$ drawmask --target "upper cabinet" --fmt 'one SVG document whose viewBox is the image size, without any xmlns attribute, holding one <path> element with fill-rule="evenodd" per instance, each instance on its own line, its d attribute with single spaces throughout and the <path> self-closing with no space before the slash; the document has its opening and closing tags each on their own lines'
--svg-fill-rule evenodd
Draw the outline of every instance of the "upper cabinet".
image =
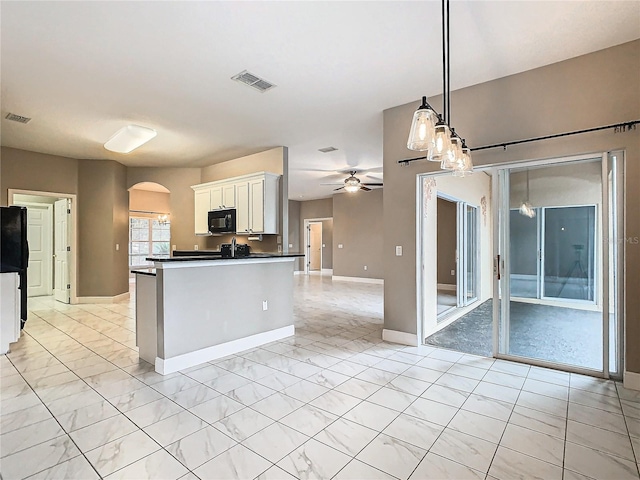
<svg viewBox="0 0 640 480">
<path fill-rule="evenodd" d="M 195 194 L 195 235 L 209 235 L 207 214 L 211 210 L 231 208 L 236 208 L 236 228 L 237 234 L 278 234 L 279 208 L 279 175 L 264 172 L 192 186 Z"/>
</svg>

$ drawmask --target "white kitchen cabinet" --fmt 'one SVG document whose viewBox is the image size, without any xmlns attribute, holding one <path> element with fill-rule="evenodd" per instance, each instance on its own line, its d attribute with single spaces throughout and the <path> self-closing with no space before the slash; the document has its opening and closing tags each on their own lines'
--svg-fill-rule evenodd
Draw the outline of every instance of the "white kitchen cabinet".
<svg viewBox="0 0 640 480">
<path fill-rule="evenodd" d="M 279 175 L 266 173 L 249 177 L 243 182 L 236 184 L 237 234 L 278 234 L 279 206 Z"/>
<path fill-rule="evenodd" d="M 211 188 L 205 188 L 203 189 L 195 190 L 194 200 L 195 198 L 195 235 L 205 235 L 209 234 L 208 229 L 208 213 L 211 208 Z"/>
<path fill-rule="evenodd" d="M 222 186 L 222 200 L 223 208 L 234 208 L 236 205 L 236 184 L 228 184 Z"/>
<path fill-rule="evenodd" d="M 279 181 L 280 175 L 264 172 L 253 174 L 192 186 L 195 193 L 195 230 L 197 235 L 208 234 L 208 221 L 207 214 L 210 209 L 236 208 L 236 230 L 238 234 L 277 234 L 279 217 Z"/>
<path fill-rule="evenodd" d="M 18 273 L 0 273 L 0 354 L 7 354 L 10 350 L 10 344 L 17 341 L 20 336 L 20 304 L 19 277 Z"/>
</svg>

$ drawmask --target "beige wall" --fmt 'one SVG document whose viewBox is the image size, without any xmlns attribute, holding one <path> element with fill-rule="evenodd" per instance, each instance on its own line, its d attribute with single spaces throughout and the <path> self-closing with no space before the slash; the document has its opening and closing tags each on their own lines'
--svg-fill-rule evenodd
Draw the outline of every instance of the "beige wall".
<svg viewBox="0 0 640 480">
<path fill-rule="evenodd" d="M 640 69 L 640 40 L 537 69 L 452 92 L 453 126 L 464 135 L 471 147 L 593 127 L 638 119 L 640 115 L 640 91 L 637 80 Z M 385 181 L 384 212 L 385 328 L 415 334 L 417 330 L 416 299 L 416 174 L 438 170 L 438 165 L 427 162 L 415 162 L 406 167 L 399 167 L 397 160 L 418 156 L 405 148 L 411 116 L 419 104 L 417 101 L 384 111 L 384 165 Z M 513 146 L 506 150 L 494 149 L 474 153 L 474 162 L 478 165 L 499 163 L 530 159 L 551 158 L 623 148 L 626 152 L 626 238 L 640 237 L 640 203 L 637 199 L 640 182 L 640 130 L 617 134 L 610 130 Z M 640 296 L 633 294 L 640 290 L 640 250 L 640 245 L 626 242 L 626 318 L 627 370 L 640 373 L 640 350 L 635 347 L 640 340 Z M 394 255 L 394 245 L 404 245 L 404 254 L 401 258 Z M 429 99 L 435 107 L 441 106 L 441 97 Z"/>
<path fill-rule="evenodd" d="M 0 175 L 1 205 L 7 205 L 8 188 L 70 194 L 78 194 L 78 160 L 74 159 L 5 147 L 0 148 Z"/>
<path fill-rule="evenodd" d="M 129 189 L 129 210 L 134 211 L 156 213 L 163 213 L 170 214 L 171 210 L 170 201 L 170 193 L 134 189 Z"/>
<path fill-rule="evenodd" d="M 383 189 L 376 189 L 369 192 L 360 191 L 353 194 L 347 193 L 333 195 L 333 217 L 334 229 L 333 242 L 334 246 L 333 265 L 333 275 L 381 279 L 383 278 Z M 339 243 L 343 245 L 342 249 L 338 248 Z M 366 264 L 368 270 L 363 270 Z"/>
<path fill-rule="evenodd" d="M 456 285 L 456 276 L 450 273 L 456 269 L 457 229 L 457 208 L 456 203 L 439 198 L 437 200 L 437 256 L 435 260 L 437 264 L 437 284 Z"/>
<path fill-rule="evenodd" d="M 204 239 L 195 235 L 194 218 L 194 195 L 191 185 L 200 183 L 201 169 L 197 168 L 165 168 L 143 167 L 128 167 L 127 172 L 127 189 L 140 182 L 152 182 L 160 184 L 169 190 L 169 209 L 171 225 L 171 245 L 175 245 L 178 250 L 193 250 L 195 245 L 199 245 L 199 249 L 204 247 Z"/>
<path fill-rule="evenodd" d="M 301 220 L 300 214 L 301 202 L 292 200 L 288 200 L 288 212 L 289 220 L 288 224 L 289 234 L 288 238 L 289 252 L 294 253 L 303 253 L 303 240 L 300 236 L 302 230 L 300 226 Z M 304 271 L 304 258 L 298 258 L 294 264 L 294 271 Z"/>
<path fill-rule="evenodd" d="M 322 264 L 321 269 L 333 269 L 333 219 L 329 220 L 324 220 L 320 223 L 322 223 Z"/>
<path fill-rule="evenodd" d="M 113 296 L 128 292 L 128 198 L 125 186 L 126 176 L 126 167 L 114 161 L 102 160 L 84 160 L 79 162 L 78 177 L 78 237 L 79 241 L 78 258 L 79 281 L 78 296 Z M 120 250 L 115 250 L 118 243 Z"/>
</svg>

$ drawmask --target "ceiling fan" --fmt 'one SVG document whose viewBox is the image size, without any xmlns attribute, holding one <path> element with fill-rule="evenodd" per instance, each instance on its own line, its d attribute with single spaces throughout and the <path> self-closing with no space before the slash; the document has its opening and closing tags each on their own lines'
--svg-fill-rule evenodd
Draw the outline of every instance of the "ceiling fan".
<svg viewBox="0 0 640 480">
<path fill-rule="evenodd" d="M 355 177 L 357 171 L 353 170 L 348 172 L 350 176 L 344 180 L 343 184 L 338 188 L 334 189 L 334 191 L 338 191 L 343 189 L 348 192 L 353 193 L 359 191 L 359 190 L 370 191 L 372 186 L 379 187 L 383 186 L 383 183 L 362 183 L 359 178 Z M 340 185 L 338 184 L 322 184 L 325 185 Z"/>
</svg>

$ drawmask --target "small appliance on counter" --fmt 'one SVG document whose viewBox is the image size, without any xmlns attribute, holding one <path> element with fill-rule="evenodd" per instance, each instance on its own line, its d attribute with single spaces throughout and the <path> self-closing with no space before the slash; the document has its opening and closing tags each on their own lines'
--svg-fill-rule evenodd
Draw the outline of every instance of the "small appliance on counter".
<svg viewBox="0 0 640 480">
<path fill-rule="evenodd" d="M 250 255 L 250 246 L 246 244 L 236 244 L 235 251 L 235 255 L 232 254 L 232 243 L 225 243 L 221 245 L 221 253 L 223 258 L 241 257 L 245 257 Z"/>
</svg>

